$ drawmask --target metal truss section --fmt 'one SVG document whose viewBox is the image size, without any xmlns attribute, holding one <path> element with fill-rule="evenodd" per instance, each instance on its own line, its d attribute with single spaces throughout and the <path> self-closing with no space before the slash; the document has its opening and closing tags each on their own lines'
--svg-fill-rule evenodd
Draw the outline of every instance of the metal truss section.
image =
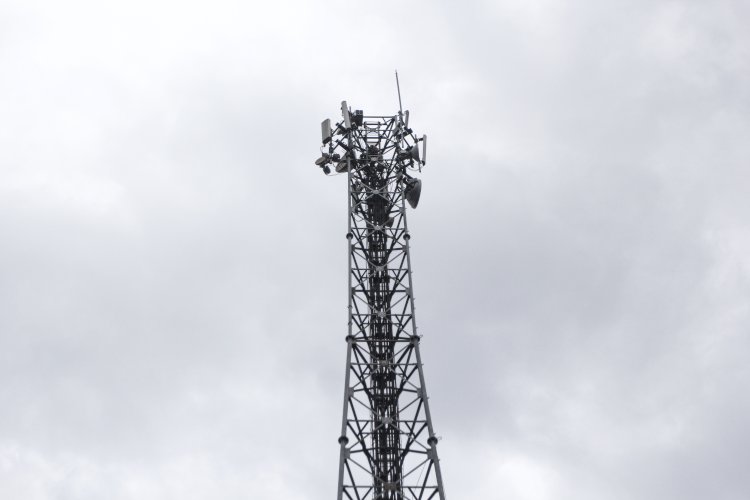
<svg viewBox="0 0 750 500">
<path fill-rule="evenodd" d="M 350 112 L 344 101 L 342 105 L 343 120 L 332 128 L 328 119 L 323 124 L 324 153 L 317 164 L 325 170 L 330 162 L 338 173 L 348 176 L 349 314 L 344 402 L 341 432 L 338 500 L 414 500 L 445 499 L 436 445 L 438 441 L 432 425 L 420 354 L 420 338 L 416 328 L 406 209 L 407 203 L 416 208 L 422 183 L 411 175 L 424 164 L 426 138 L 415 136 L 401 112 L 394 116 L 364 116 L 361 111 Z"/>
</svg>

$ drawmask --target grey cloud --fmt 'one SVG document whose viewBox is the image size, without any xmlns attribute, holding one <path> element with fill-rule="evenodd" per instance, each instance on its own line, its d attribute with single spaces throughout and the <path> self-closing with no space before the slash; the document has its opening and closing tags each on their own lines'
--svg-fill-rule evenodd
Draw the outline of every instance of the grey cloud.
<svg viewBox="0 0 750 500">
<path fill-rule="evenodd" d="M 409 212 L 418 310 L 428 385 L 449 495 L 471 498 L 739 498 L 746 492 L 748 376 L 741 354 L 747 351 L 748 245 L 745 198 L 748 118 L 746 8 L 739 2 L 611 2 L 533 5 L 528 2 L 396 5 L 374 12 L 366 6 L 281 4 L 265 8 L 221 3 L 213 7 L 152 5 L 3 7 L 9 30 L 3 30 L 0 137 L 0 298 L 4 306 L 0 319 L 0 495 L 10 498 L 322 498 L 334 492 L 345 333 L 345 188 L 343 178 L 324 179 L 314 165 L 320 119 L 335 116 L 340 99 L 371 111 L 392 112 L 396 105 L 391 71 L 397 66 L 415 127 L 429 135 L 430 152 L 420 209 Z M 379 35 L 377 43 L 363 44 L 358 29 Z"/>
</svg>

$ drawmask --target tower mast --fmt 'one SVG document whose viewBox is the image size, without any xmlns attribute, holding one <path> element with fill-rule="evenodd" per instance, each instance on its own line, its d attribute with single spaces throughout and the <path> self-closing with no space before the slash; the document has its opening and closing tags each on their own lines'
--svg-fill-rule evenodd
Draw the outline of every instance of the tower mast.
<svg viewBox="0 0 750 500">
<path fill-rule="evenodd" d="M 390 116 L 366 116 L 359 110 L 351 112 L 345 101 L 341 104 L 342 120 L 333 126 L 328 119 L 322 123 L 323 153 L 316 163 L 329 175 L 333 166 L 337 174 L 346 174 L 348 181 L 348 226 L 349 294 L 347 349 L 338 482 L 338 500 L 445 500 L 435 435 L 431 420 L 420 352 L 420 337 L 416 329 L 406 204 L 416 209 L 421 191 L 421 181 L 411 175 L 425 164 L 426 136 L 418 138 L 408 126 L 408 112 Z"/>
</svg>

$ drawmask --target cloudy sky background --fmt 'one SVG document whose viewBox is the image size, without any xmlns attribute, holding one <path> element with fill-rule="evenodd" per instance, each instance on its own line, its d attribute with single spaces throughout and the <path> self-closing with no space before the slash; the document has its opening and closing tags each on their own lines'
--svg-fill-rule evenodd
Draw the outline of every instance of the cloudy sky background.
<svg viewBox="0 0 750 500">
<path fill-rule="evenodd" d="M 325 178 L 315 164 L 321 119 L 337 117 L 341 99 L 367 112 L 394 113 L 397 107 L 392 70 L 400 69 L 403 96 L 415 129 L 430 136 L 420 209 L 409 212 L 418 314 L 427 381 L 449 499 L 740 500 L 750 492 L 750 367 L 750 242 L 748 193 L 750 149 L 750 5 L 742 1 L 671 1 L 305 2 L 76 2 L 0 1 L 0 498 L 27 500 L 322 499 L 335 496 L 346 329 L 346 189 L 344 177 Z"/>
</svg>

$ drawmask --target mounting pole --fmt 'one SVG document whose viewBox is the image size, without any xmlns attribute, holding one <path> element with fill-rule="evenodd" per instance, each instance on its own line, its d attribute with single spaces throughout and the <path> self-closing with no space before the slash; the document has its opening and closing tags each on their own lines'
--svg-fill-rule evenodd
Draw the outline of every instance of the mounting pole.
<svg viewBox="0 0 750 500">
<path fill-rule="evenodd" d="M 397 70 L 395 70 L 395 74 L 397 86 L 397 90 L 399 103 L 399 116 L 401 117 L 403 112 L 402 108 L 402 104 L 401 97 L 399 81 L 398 74 Z"/>
</svg>

